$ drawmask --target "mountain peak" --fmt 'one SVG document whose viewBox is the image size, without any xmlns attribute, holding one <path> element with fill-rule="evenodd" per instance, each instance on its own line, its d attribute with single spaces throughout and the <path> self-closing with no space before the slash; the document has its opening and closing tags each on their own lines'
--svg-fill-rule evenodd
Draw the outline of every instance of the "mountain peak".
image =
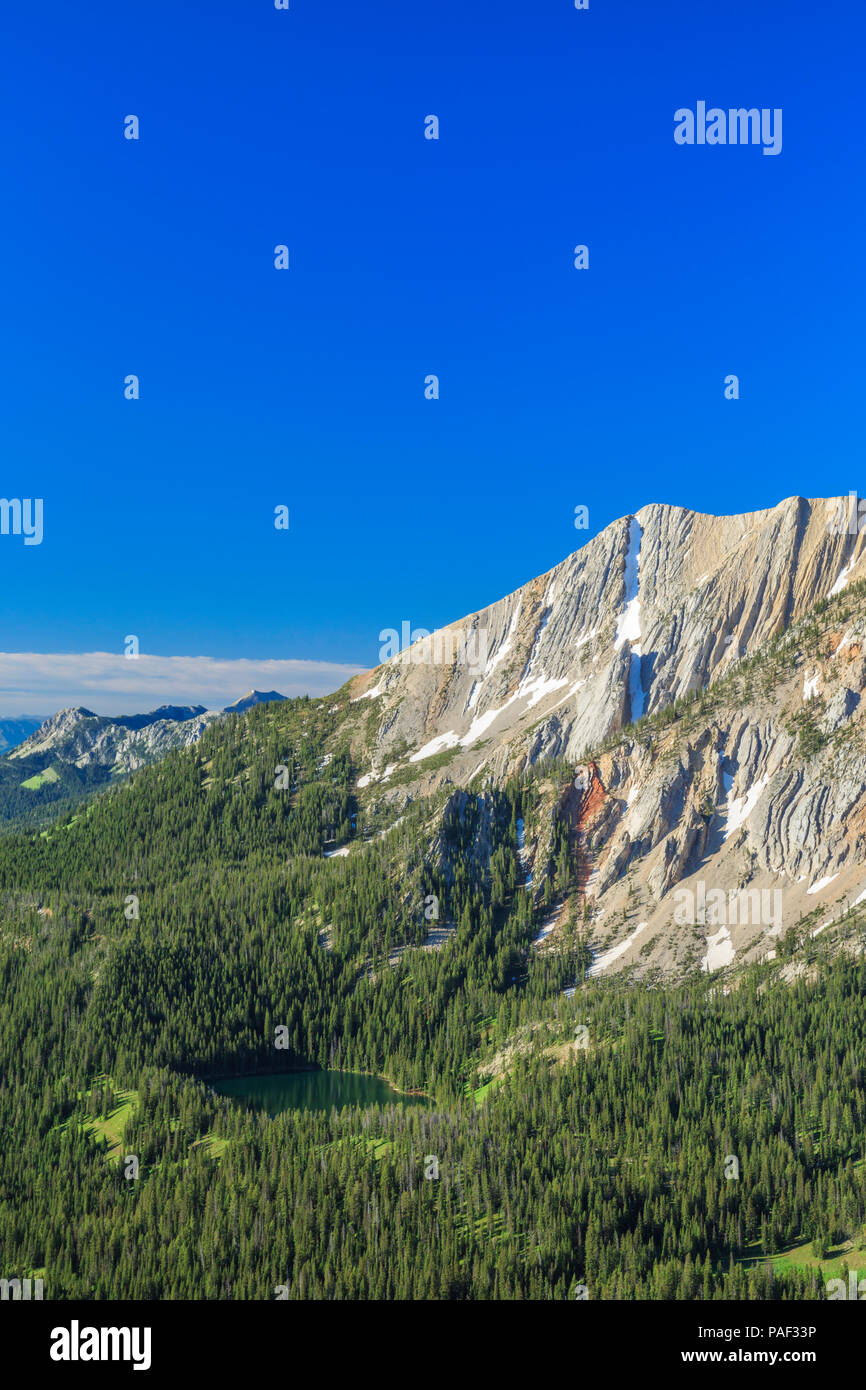
<svg viewBox="0 0 866 1390">
<path fill-rule="evenodd" d="M 288 698 L 276 691 L 264 692 L 250 690 L 236 701 L 224 708 L 224 713 L 243 713 L 257 704 L 284 700 Z"/>
<path fill-rule="evenodd" d="M 371 780 L 404 748 L 410 765 L 449 751 L 454 758 L 450 774 L 470 779 L 483 769 L 494 776 L 509 765 L 517 745 L 531 762 L 543 756 L 580 760 L 582 753 L 625 726 L 716 680 L 738 659 L 753 654 L 814 606 L 866 573 L 866 534 L 839 525 L 840 500 L 791 497 L 768 509 L 718 517 L 665 503 L 652 503 L 614 521 L 551 569 L 502 599 L 394 655 L 353 687 L 359 698 L 382 697 Z"/>
</svg>

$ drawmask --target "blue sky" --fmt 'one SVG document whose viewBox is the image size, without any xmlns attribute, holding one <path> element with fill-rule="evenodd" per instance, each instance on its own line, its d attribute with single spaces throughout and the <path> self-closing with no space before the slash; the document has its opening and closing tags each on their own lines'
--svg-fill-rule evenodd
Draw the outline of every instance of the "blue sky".
<svg viewBox="0 0 866 1390">
<path fill-rule="evenodd" d="M 579 13 L 569 0 L 352 3 L 294 0 L 288 13 L 263 0 L 64 4 L 54 0 L 6 15 L 0 109 L 3 167 L 0 497 L 44 499 L 44 542 L 0 535 L 0 649 L 13 653 L 120 653 L 126 633 L 158 656 L 323 663 L 320 685 L 333 685 L 328 664 L 375 665 L 382 628 L 434 627 L 483 606 L 553 565 L 615 518 L 657 500 L 720 513 L 757 509 L 796 493 L 820 497 L 859 488 L 864 433 L 862 59 L 865 22 L 852 0 L 645 4 L 596 0 Z M 708 105 L 783 108 L 784 145 L 777 158 L 752 147 L 678 147 L 673 138 L 675 110 Z M 21 709 L 28 693 L 0 677 L 0 713 Z M 123 400 L 127 373 L 141 377 L 141 400 Z M 123 139 L 125 115 L 140 116 L 141 140 Z M 290 246 L 291 270 L 274 270 L 274 246 Z M 573 269 L 575 244 L 590 246 L 590 270 Z M 589 506 L 589 532 L 573 529 L 576 505 Z M 440 376 L 440 400 L 424 400 L 427 374 Z M 740 376 L 740 400 L 724 400 L 727 374 Z M 289 531 L 273 529 L 276 505 L 290 507 Z M 426 115 L 439 115 L 440 140 L 424 140 Z M 54 703 L 43 684 L 39 713 Z"/>
</svg>

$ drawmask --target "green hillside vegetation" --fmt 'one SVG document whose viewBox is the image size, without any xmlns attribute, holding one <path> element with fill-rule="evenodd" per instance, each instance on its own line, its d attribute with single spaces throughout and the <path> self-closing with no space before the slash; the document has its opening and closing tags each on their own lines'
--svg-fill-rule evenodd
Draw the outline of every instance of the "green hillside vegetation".
<svg viewBox="0 0 866 1390">
<path fill-rule="evenodd" d="M 45 826 L 61 815 L 81 805 L 82 801 L 106 785 L 107 780 L 104 768 L 82 769 L 53 760 L 53 755 L 46 754 L 24 758 L 0 757 L 0 835 L 13 834 L 23 828 Z"/>
<path fill-rule="evenodd" d="M 43 786 L 60 782 L 60 776 L 56 769 L 52 767 L 48 767 L 42 771 L 33 775 L 21 783 L 21 787 L 30 790 L 35 790 Z"/>
<path fill-rule="evenodd" d="M 571 920 L 555 952 L 530 949 L 546 907 L 521 888 L 515 821 L 549 815 L 562 769 L 552 765 L 459 804 L 448 789 L 402 809 L 403 822 L 382 838 L 368 825 L 370 802 L 360 802 L 343 698 L 286 701 L 209 728 L 200 742 L 89 802 L 86 815 L 62 817 L 48 833 L 20 832 L 0 840 L 0 1263 L 4 1272 L 45 1267 L 46 1297 L 269 1298 L 285 1284 L 293 1298 L 569 1298 L 584 1283 L 594 1298 L 823 1297 L 822 1268 L 776 1257 L 811 1241 L 861 1248 L 866 1220 L 865 1147 L 866 963 L 814 944 L 814 979 L 789 988 L 767 967 L 753 967 L 727 996 L 703 977 L 673 989 L 632 989 L 625 980 L 581 983 L 589 958 L 588 927 Z M 266 1116 L 212 1095 L 208 1078 L 313 1065 L 370 1072 L 432 1097 L 432 1106 Z M 552 819 L 547 903 L 574 890 L 567 825 Z M 424 952 L 431 895 L 455 932 L 443 950 Z M 124 1178 L 120 1152 L 139 1157 L 141 1177 Z M 510 1062 L 495 1079 L 481 1068 L 505 1052 Z M 590 1029 L 586 1051 L 570 1046 L 578 1023 Z M 325 847 L 352 844 L 349 857 L 324 859 Z M 438 1158 L 439 1180 L 424 1179 L 425 1158 Z M 739 1179 L 724 1176 L 729 1155 L 739 1159 Z M 276 1027 L 287 1028 L 288 1048 L 274 1049 Z"/>
</svg>

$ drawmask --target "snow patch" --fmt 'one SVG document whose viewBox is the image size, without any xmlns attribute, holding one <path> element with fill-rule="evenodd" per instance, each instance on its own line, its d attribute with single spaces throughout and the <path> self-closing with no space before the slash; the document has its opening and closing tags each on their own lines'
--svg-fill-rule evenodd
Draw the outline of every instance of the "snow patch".
<svg viewBox="0 0 866 1390">
<path fill-rule="evenodd" d="M 770 779 L 767 773 L 746 790 L 744 795 L 732 797 L 729 789 L 727 796 L 727 823 L 724 829 L 724 841 L 748 821 L 762 793 Z"/>
<path fill-rule="evenodd" d="M 639 641 L 641 636 L 640 619 L 640 602 L 637 597 L 628 602 L 623 612 L 617 618 L 617 629 L 614 644 L 615 650 L 619 650 L 626 641 L 630 642 Z"/>
<path fill-rule="evenodd" d="M 803 700 L 807 701 L 815 697 L 820 676 L 820 672 L 816 671 L 814 675 L 810 679 L 804 672 Z"/>
<path fill-rule="evenodd" d="M 522 818 L 518 818 L 516 822 L 516 829 L 518 856 L 519 863 L 525 875 L 525 880 L 523 886 L 525 890 L 530 890 L 533 885 L 533 875 L 531 870 L 527 866 L 527 855 L 525 849 L 525 825 Z"/>
<path fill-rule="evenodd" d="M 642 717 L 644 708 L 644 695 L 641 678 L 641 652 L 633 646 L 630 653 L 629 681 L 630 718 L 633 723 Z"/>
<path fill-rule="evenodd" d="M 829 592 L 828 597 L 832 597 L 842 592 L 847 585 L 849 576 L 855 564 L 855 560 L 853 557 L 850 562 L 842 568 L 833 586 Z"/>
<path fill-rule="evenodd" d="M 459 741 L 462 747 L 466 747 L 478 739 L 502 712 L 500 708 L 494 708 L 475 718 L 467 733 Z"/>
<path fill-rule="evenodd" d="M 403 822 L 404 817 L 400 816 L 390 825 L 381 830 L 377 834 L 377 838 L 383 838 L 392 830 L 398 827 Z"/>
<path fill-rule="evenodd" d="M 534 939 L 532 944 L 537 945 L 545 939 L 551 934 L 560 918 L 562 909 L 558 909 L 549 918 L 545 920 L 538 934 Z"/>
<path fill-rule="evenodd" d="M 524 699 L 528 701 L 527 710 L 532 709 L 545 698 L 568 683 L 568 678 L 549 679 L 542 674 L 531 680 L 522 680 L 517 690 L 504 704 L 475 717 L 468 731 L 462 736 L 451 733 L 439 737 L 452 741 L 448 744 L 439 746 L 455 746 L 468 747 L 478 739 L 493 723 L 502 714 L 513 704 Z M 413 755 L 410 761 L 417 761 L 421 757 L 429 756 L 432 745 L 438 741 L 434 739 L 423 749 Z M 563 699 L 575 693 L 586 681 L 577 681 Z"/>
<path fill-rule="evenodd" d="M 588 972 L 591 977 L 599 975 L 618 959 L 626 953 L 640 934 L 647 926 L 649 922 L 641 922 L 631 935 L 622 942 L 606 951 L 599 956 L 598 960 L 593 963 Z"/>
<path fill-rule="evenodd" d="M 717 933 L 706 938 L 707 953 L 702 962 L 702 969 L 706 971 L 714 970 L 730 964 L 735 956 L 735 950 L 731 941 L 729 927 L 723 926 Z"/>
<path fill-rule="evenodd" d="M 751 814 L 770 778 L 766 775 L 749 787 L 744 794 L 737 798 L 732 798 L 730 789 L 727 795 L 727 823 L 722 837 L 726 840 L 742 826 Z"/>
<path fill-rule="evenodd" d="M 529 698 L 527 708 L 531 709 L 548 695 L 561 688 L 568 683 L 568 679 L 564 677 L 559 679 L 546 679 L 543 674 L 529 682 L 523 680 L 515 693 L 514 699 Z"/>
<path fill-rule="evenodd" d="M 623 612 L 618 616 L 614 647 L 618 651 L 627 641 L 630 649 L 629 676 L 630 720 L 635 723 L 642 715 L 644 710 L 644 695 L 641 682 L 641 625 L 639 585 L 641 527 L 634 516 L 630 521 L 624 576 L 625 592 L 625 606 Z"/>
<path fill-rule="evenodd" d="M 409 762 L 418 762 L 437 753 L 457 746 L 460 741 L 459 736 L 453 730 L 432 739 L 420 749 L 410 756 Z"/>
<path fill-rule="evenodd" d="M 820 892 L 836 879 L 840 875 L 838 873 L 823 877 L 810 886 L 806 891 L 808 895 L 814 894 Z"/>
<path fill-rule="evenodd" d="M 555 588 L 555 580 L 551 585 L 545 598 L 541 623 L 536 634 L 531 652 L 521 677 L 521 687 L 527 681 L 532 671 L 542 638 L 544 632 L 548 624 L 552 611 L 552 606 Z"/>
</svg>

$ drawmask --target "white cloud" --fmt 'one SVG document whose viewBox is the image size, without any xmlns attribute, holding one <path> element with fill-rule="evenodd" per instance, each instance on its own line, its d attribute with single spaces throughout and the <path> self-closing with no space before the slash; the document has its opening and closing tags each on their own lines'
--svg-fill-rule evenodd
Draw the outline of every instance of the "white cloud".
<svg viewBox="0 0 866 1390">
<path fill-rule="evenodd" d="M 277 691 L 286 696 L 321 695 L 334 691 L 362 668 L 343 664 L 300 660 L 221 659 L 204 656 L 160 656 L 143 653 L 136 659 L 105 652 L 74 653 L 0 653 L 0 715 L 11 717 L 22 714 L 48 715 L 63 707 L 82 705 L 99 714 L 126 714 L 146 711 L 163 704 L 197 704 L 220 709 L 252 689 Z"/>
</svg>

